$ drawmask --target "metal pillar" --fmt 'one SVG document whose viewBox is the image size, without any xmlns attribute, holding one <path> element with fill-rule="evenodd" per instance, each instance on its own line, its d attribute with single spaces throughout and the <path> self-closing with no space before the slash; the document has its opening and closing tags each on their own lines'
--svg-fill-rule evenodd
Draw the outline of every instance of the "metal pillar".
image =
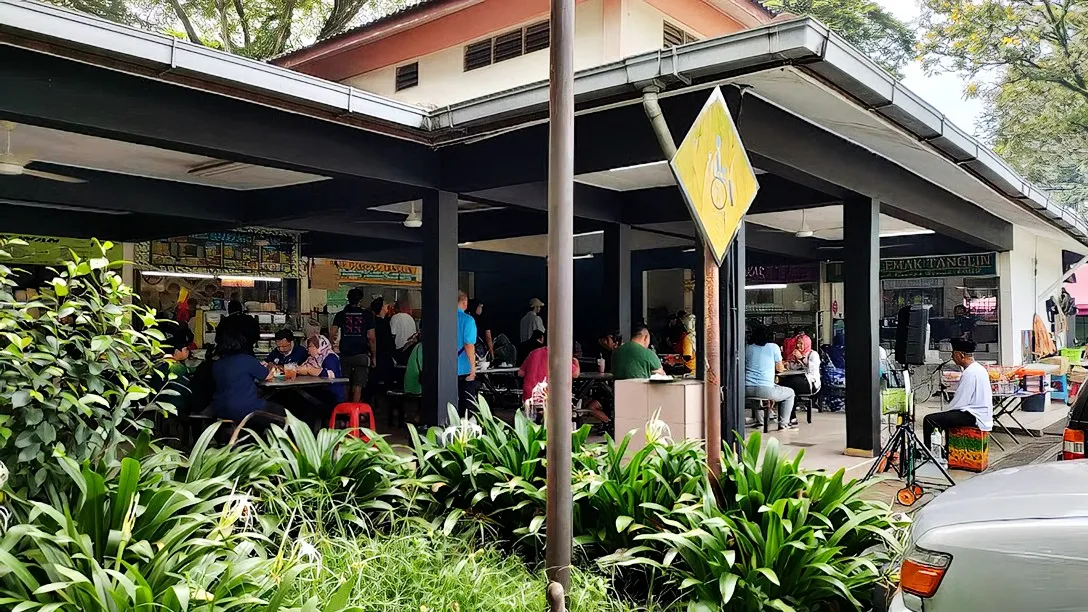
<svg viewBox="0 0 1088 612">
<path fill-rule="evenodd" d="M 722 403 L 720 373 L 721 362 L 719 328 L 719 269 L 713 254 L 708 245 L 703 245 L 703 279 L 704 316 L 706 323 L 700 348 L 705 365 L 704 384 L 704 438 L 706 445 L 708 466 L 715 477 L 720 473 L 721 431 L 721 407 Z M 671 160 L 676 156 L 677 147 L 661 110 L 658 99 L 659 88 L 651 85 L 643 91 L 643 106 L 666 159 Z"/>
<path fill-rule="evenodd" d="M 574 0 L 551 0 L 550 93 L 548 189 L 548 294 L 549 398 L 546 415 L 547 437 L 547 513 L 546 570 L 549 581 L 559 583 L 567 593 L 570 589 L 570 567 L 573 532 L 572 526 L 571 455 L 573 306 L 574 122 Z"/>
<path fill-rule="evenodd" d="M 880 254 L 879 241 L 879 201 L 865 198 L 845 201 L 843 210 L 844 232 L 844 295 L 845 327 L 846 413 L 846 455 L 871 457 L 881 451 L 879 408 L 879 319 L 880 314 L 879 277 Z"/>
<path fill-rule="evenodd" d="M 456 194 L 442 191 L 434 191 L 426 193 L 423 200 L 423 267 L 422 306 L 426 321 L 422 328 L 424 353 L 422 412 L 426 423 L 445 426 L 447 420 L 447 405 L 457 405 L 457 334 L 456 301 L 459 271 L 458 258 L 458 199 Z"/>
<path fill-rule="evenodd" d="M 746 244 L 746 224 L 742 222 L 738 229 L 736 237 L 728 252 L 722 271 L 721 287 L 722 321 L 722 434 L 727 445 L 733 446 L 745 436 L 744 414 L 745 340 L 746 329 L 745 318 Z"/>
<path fill-rule="evenodd" d="M 606 226 L 604 237 L 604 296 L 609 313 L 608 321 L 627 339 L 631 330 L 631 226 L 624 223 Z"/>
</svg>

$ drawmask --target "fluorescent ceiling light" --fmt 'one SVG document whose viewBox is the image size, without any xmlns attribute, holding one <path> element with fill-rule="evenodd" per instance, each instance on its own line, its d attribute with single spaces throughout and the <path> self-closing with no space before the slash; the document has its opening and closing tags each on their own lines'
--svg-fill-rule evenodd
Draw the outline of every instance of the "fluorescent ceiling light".
<svg viewBox="0 0 1088 612">
<path fill-rule="evenodd" d="M 93 208 L 88 207 L 35 202 L 20 200 L 13 200 L 4 198 L 0 198 L 0 203 L 13 206 L 60 211 L 79 212 L 83 212 L 104 215 L 120 216 L 132 214 L 131 212 L 118 210 Z"/>
<path fill-rule="evenodd" d="M 470 246 L 474 243 L 470 241 L 466 241 L 468 242 L 464 242 L 458 243 L 458 247 L 466 247 Z"/>
<path fill-rule="evenodd" d="M 576 255 L 572 258 L 576 260 L 583 259 L 591 259 L 595 256 L 591 253 L 587 254 L 580 255 Z"/>
<path fill-rule="evenodd" d="M 687 253 L 691 253 L 696 252 L 696 248 L 692 247 L 693 248 L 688 248 L 683 250 L 682 252 Z"/>
<path fill-rule="evenodd" d="M 577 233 L 573 234 L 574 237 L 581 237 L 593 235 L 603 234 L 605 230 L 599 230 L 595 231 Z"/>
<path fill-rule="evenodd" d="M 249 282 L 281 282 L 281 278 L 275 277 L 240 276 L 229 275 L 220 275 L 217 277 L 221 280 Z"/>
<path fill-rule="evenodd" d="M 615 168 L 608 170 L 611 172 L 618 172 L 650 167 L 656 166 L 669 163 L 665 160 L 657 161 L 639 164 L 623 167 Z"/>
<path fill-rule="evenodd" d="M 172 277 L 185 278 L 208 279 L 212 279 L 215 277 L 211 274 L 189 273 L 183 272 L 157 271 L 145 270 L 141 272 L 142 276 L 153 276 Z"/>
<path fill-rule="evenodd" d="M 779 289 L 783 289 L 787 288 L 787 284 L 768 284 L 746 285 L 745 288 L 747 290 L 758 290 Z"/>
<path fill-rule="evenodd" d="M 880 238 L 896 237 L 934 234 L 935 231 L 929 229 L 920 228 L 916 229 L 893 230 L 885 232 L 881 232 L 879 235 Z"/>
</svg>

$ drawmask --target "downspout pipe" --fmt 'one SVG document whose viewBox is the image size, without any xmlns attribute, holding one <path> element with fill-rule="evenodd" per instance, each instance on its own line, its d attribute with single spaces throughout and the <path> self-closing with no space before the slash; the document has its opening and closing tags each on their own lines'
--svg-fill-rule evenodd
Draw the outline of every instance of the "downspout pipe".
<svg viewBox="0 0 1088 612">
<path fill-rule="evenodd" d="M 722 402 L 720 369 L 722 361 L 720 356 L 719 267 L 708 246 L 704 245 L 704 271 L 703 275 L 704 289 L 704 331 L 702 345 L 705 362 L 704 401 L 704 438 L 706 446 L 708 466 L 715 477 L 720 476 L 722 443 L 721 426 Z M 659 103 L 660 86 L 651 85 L 643 88 L 642 103 L 665 159 L 670 161 L 676 156 L 677 147 L 665 119 Z"/>
</svg>

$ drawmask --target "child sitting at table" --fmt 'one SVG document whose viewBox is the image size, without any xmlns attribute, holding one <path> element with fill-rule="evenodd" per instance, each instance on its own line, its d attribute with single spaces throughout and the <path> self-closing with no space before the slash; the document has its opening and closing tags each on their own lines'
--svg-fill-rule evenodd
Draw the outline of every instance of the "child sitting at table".
<svg viewBox="0 0 1088 612">
<path fill-rule="evenodd" d="M 309 357 L 303 364 L 298 367 L 297 373 L 301 376 L 312 376 L 330 378 L 341 378 L 341 366 L 339 356 L 333 352 L 331 343 L 325 336 L 312 336 L 306 341 Z M 342 384 L 333 384 L 331 390 L 337 404 L 345 401 L 346 393 Z"/>
</svg>

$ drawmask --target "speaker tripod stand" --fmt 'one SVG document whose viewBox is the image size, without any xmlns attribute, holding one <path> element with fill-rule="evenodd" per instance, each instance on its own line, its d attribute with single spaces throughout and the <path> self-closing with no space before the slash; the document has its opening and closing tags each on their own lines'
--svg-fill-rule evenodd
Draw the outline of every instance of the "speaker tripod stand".
<svg viewBox="0 0 1088 612">
<path fill-rule="evenodd" d="M 933 455 L 917 436 L 914 427 L 915 415 L 913 405 L 898 416 L 901 421 L 886 444 L 863 480 L 867 480 L 876 474 L 894 471 L 904 482 L 904 487 L 897 492 L 897 499 L 903 506 L 910 506 L 917 502 L 926 492 L 917 479 L 917 468 L 931 461 L 940 471 L 946 481 L 953 487 L 956 483 L 946 469 Z"/>
</svg>

